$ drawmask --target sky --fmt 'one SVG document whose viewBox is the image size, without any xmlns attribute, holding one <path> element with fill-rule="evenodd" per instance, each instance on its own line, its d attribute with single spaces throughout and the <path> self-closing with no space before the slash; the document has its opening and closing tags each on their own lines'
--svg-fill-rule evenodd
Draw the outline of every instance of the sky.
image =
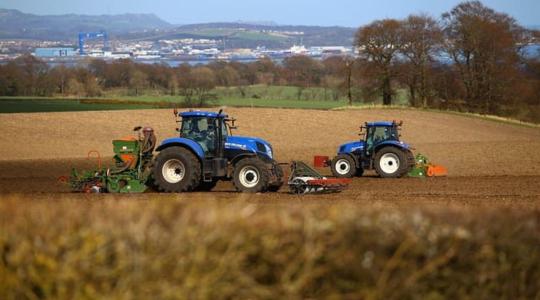
<svg viewBox="0 0 540 300">
<path fill-rule="evenodd" d="M 342 26 L 357 27 L 377 19 L 388 18 L 402 18 L 413 13 L 425 13 L 437 17 L 449 10 L 460 2 L 452 0 L 347 0 L 274 0 L 270 1 L 254 0 L 144 0 L 35 0 L 0 0 L 0 8 L 17 9 L 27 13 L 40 14 L 64 14 L 68 13 L 83 14 L 93 14 L 152 13 L 173 24 L 187 24 L 208 22 L 255 21 L 273 21 L 282 25 L 301 25 Z M 499 11 L 507 13 L 514 17 L 521 25 L 540 25 L 540 0 L 482 0 L 485 5 Z"/>
</svg>

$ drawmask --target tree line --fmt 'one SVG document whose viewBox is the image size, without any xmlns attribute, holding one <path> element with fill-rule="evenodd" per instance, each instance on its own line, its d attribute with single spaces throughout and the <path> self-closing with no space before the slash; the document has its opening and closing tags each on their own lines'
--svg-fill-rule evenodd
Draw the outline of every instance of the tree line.
<svg viewBox="0 0 540 300">
<path fill-rule="evenodd" d="M 30 55 L 22 56 L 0 67 L 0 96 L 99 96 L 105 91 L 120 88 L 127 89 L 131 95 L 139 95 L 150 89 L 165 94 L 183 96 L 187 105 L 201 106 L 214 97 L 211 92 L 216 86 L 237 88 L 242 97 L 250 97 L 245 92 L 247 86 L 258 84 L 296 86 L 298 99 L 302 99 L 306 88 L 317 87 L 330 91 L 329 101 L 345 98 L 350 102 L 395 104 L 397 92 L 406 92 L 409 105 L 416 107 L 452 109 L 517 117 L 521 119 L 540 120 L 540 52 L 533 57 L 524 56 L 523 49 L 529 42 L 538 40 L 538 32 L 524 29 L 509 15 L 492 10 L 478 1 L 468 1 L 458 5 L 438 19 L 422 14 L 410 16 L 403 20 L 389 19 L 378 20 L 357 29 L 354 44 L 357 54 L 353 57 L 334 56 L 323 60 L 316 60 L 306 56 L 289 57 L 278 63 L 266 58 L 250 63 L 216 61 L 206 65 L 170 67 L 164 64 L 139 64 L 129 60 L 106 61 L 93 60 L 76 67 L 57 66 L 51 68 L 44 62 Z"/>
<path fill-rule="evenodd" d="M 419 107 L 457 106 L 476 112 L 494 114 L 506 113 L 525 104 L 540 105 L 540 95 L 539 66 L 540 52 L 533 58 L 528 58 L 523 54 L 524 46 L 537 39 L 537 33 L 526 30 L 517 24 L 516 20 L 506 14 L 497 12 L 485 6 L 479 1 L 462 2 L 438 20 L 426 15 L 412 15 L 403 20 L 386 19 L 376 21 L 359 29 L 356 35 L 356 44 L 359 48 L 359 71 L 364 79 L 364 91 L 368 96 L 372 93 L 381 97 L 384 104 L 391 104 L 397 87 L 405 87 L 408 91 L 410 104 Z"/>
</svg>

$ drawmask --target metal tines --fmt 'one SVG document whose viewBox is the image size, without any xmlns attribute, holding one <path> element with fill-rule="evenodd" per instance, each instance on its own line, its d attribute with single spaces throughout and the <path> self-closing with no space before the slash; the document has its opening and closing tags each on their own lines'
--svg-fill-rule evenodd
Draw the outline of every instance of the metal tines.
<svg viewBox="0 0 540 300">
<path fill-rule="evenodd" d="M 291 171 L 288 182 L 290 192 L 294 194 L 322 193 L 339 192 L 346 188 L 352 180 L 344 178 L 327 178 L 325 177 L 302 161 L 291 161 Z"/>
</svg>

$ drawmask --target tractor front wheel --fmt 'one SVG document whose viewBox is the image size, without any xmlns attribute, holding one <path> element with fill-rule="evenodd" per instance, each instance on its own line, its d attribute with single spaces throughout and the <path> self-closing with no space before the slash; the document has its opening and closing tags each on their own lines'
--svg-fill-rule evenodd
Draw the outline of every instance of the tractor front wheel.
<svg viewBox="0 0 540 300">
<path fill-rule="evenodd" d="M 265 192 L 269 189 L 270 170 L 268 169 L 263 161 L 257 158 L 244 158 L 234 165 L 233 184 L 237 190 L 242 192 L 253 193 Z"/>
<path fill-rule="evenodd" d="M 160 192 L 187 192 L 192 191 L 200 185 L 201 167 L 199 162 L 195 155 L 187 149 L 180 147 L 171 147 L 163 150 L 157 156 L 152 169 L 152 175 L 155 185 Z"/>
<path fill-rule="evenodd" d="M 331 171 L 335 177 L 344 178 L 352 178 L 357 173 L 357 169 L 354 160 L 350 155 L 344 154 L 340 154 L 332 160 L 331 167 Z"/>
<path fill-rule="evenodd" d="M 397 178 L 401 177 L 408 172 L 408 162 L 406 153 L 400 149 L 393 147 L 384 147 L 376 153 L 374 163 L 375 169 L 379 176 L 386 178 Z"/>
</svg>

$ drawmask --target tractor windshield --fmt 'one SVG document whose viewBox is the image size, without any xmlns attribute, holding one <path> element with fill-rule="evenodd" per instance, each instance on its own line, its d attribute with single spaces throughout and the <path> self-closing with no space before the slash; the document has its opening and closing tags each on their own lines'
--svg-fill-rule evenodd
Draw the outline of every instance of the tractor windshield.
<svg viewBox="0 0 540 300">
<path fill-rule="evenodd" d="M 375 145 L 388 140 L 392 140 L 399 141 L 399 135 L 398 130 L 396 126 L 376 126 L 368 128 L 366 139 L 368 153 Z"/>
<path fill-rule="evenodd" d="M 182 126 L 180 132 L 181 137 L 193 140 L 200 144 L 203 149 L 206 153 L 213 153 L 215 149 L 218 126 L 218 120 L 220 120 L 216 118 L 198 117 L 192 117 L 190 118 L 183 118 L 182 122 Z"/>
<path fill-rule="evenodd" d="M 373 131 L 373 141 L 376 143 L 388 140 L 398 140 L 398 136 L 397 127 L 393 126 L 382 126 L 378 127 L 375 127 Z"/>
</svg>

